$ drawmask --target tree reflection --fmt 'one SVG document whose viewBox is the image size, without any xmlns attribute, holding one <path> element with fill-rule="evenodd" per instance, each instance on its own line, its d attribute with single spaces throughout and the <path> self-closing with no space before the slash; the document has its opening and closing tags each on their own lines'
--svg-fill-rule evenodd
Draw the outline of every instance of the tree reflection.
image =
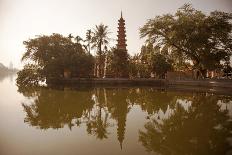
<svg viewBox="0 0 232 155">
<path fill-rule="evenodd" d="M 103 91 L 97 88 L 94 90 L 94 94 L 92 96 L 92 100 L 95 102 L 96 108 L 92 110 L 94 111 L 95 110 L 94 114 L 93 114 L 90 116 L 86 125 L 87 125 L 87 130 L 88 134 L 92 134 L 96 136 L 99 140 L 100 139 L 108 138 L 107 134 L 109 134 L 107 130 L 107 129 L 110 125 L 110 123 L 108 123 L 108 120 L 109 114 L 106 107 L 106 101 L 103 101 L 102 98 L 103 94 L 102 96 Z"/>
<path fill-rule="evenodd" d="M 78 122 L 78 121 L 87 111 L 87 110 L 92 108 L 94 104 L 89 93 L 87 93 L 84 91 L 73 91 L 65 90 L 67 91 L 54 90 L 40 89 L 40 90 L 36 92 L 37 96 L 34 99 L 34 103 L 30 104 L 31 105 L 23 104 L 22 104 L 27 114 L 27 117 L 25 118 L 25 122 L 27 122 L 33 126 L 35 126 L 41 129 L 56 128 L 54 129 L 62 128 L 66 124 L 68 125 L 70 129 L 74 126 L 74 122 Z"/>
<path fill-rule="evenodd" d="M 220 111 L 220 107 L 217 103 L 219 99 L 215 95 L 199 94 L 195 94 L 192 99 L 187 101 L 192 105 L 190 107 L 186 108 L 187 103 L 183 104 L 183 103 L 176 102 L 172 113 L 169 118 L 163 119 L 161 123 L 155 118 L 151 118 L 150 121 L 145 124 L 145 131 L 139 131 L 139 140 L 148 151 L 152 151 L 161 154 L 215 154 L 225 154 L 231 147 L 228 142 L 227 138 L 232 136 L 230 131 L 232 130 L 232 126 L 231 121 L 228 115 L 227 116 L 228 110 Z"/>
<path fill-rule="evenodd" d="M 117 132 L 118 138 L 121 148 L 123 143 L 126 126 L 126 118 L 129 108 L 127 100 L 127 96 L 128 92 L 127 89 L 123 90 L 119 89 L 91 88 L 87 89 L 88 90 L 78 89 L 77 91 L 70 89 L 64 88 L 58 89 L 36 88 L 19 88 L 18 91 L 27 97 L 33 100 L 32 102 L 22 104 L 23 108 L 27 115 L 24 121 L 27 123 L 40 129 L 46 129 L 51 128 L 56 129 L 63 128 L 66 124 L 71 130 L 73 126 L 79 126 L 82 124 L 86 124 L 86 129 L 87 133 L 97 137 L 97 139 L 103 139 L 108 138 L 108 128 L 114 125 L 111 120 L 114 119 L 117 123 Z"/>
<path fill-rule="evenodd" d="M 227 137 L 232 137 L 231 133 L 232 127 L 232 112 L 228 113 L 229 106 L 232 106 L 232 98 L 228 96 L 223 96 L 199 93 L 184 93 L 159 90 L 152 88 L 80 88 L 76 90 L 76 88 L 64 88 L 62 87 L 58 89 L 38 88 L 20 88 L 17 90 L 29 99 L 22 105 L 26 113 L 25 122 L 40 129 L 46 129 L 50 128 L 57 129 L 68 126 L 70 130 L 74 127 L 78 127 L 84 125 L 87 133 L 94 136 L 100 140 L 108 138 L 110 133 L 109 130 L 112 126 L 117 128 L 117 136 L 121 149 L 125 138 L 125 132 L 131 132 L 126 130 L 127 116 L 133 106 L 138 105 L 142 111 L 147 113 L 148 122 L 144 125 L 145 129 L 139 131 L 139 141 L 145 147 L 147 151 L 154 152 L 161 154 L 223 154 L 231 148 L 227 141 Z"/>
</svg>

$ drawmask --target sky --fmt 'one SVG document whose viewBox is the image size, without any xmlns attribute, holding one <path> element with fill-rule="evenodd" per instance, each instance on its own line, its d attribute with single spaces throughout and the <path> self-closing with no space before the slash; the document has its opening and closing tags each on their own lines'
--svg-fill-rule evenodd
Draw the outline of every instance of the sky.
<svg viewBox="0 0 232 155">
<path fill-rule="evenodd" d="M 102 23 L 109 26 L 111 38 L 116 39 L 118 19 L 120 18 L 120 12 L 123 11 L 123 16 L 126 22 L 127 48 L 129 53 L 132 55 L 139 52 L 144 40 L 139 38 L 139 28 L 145 24 L 147 20 L 156 16 L 168 13 L 173 13 L 185 3 L 191 3 L 193 7 L 206 13 L 216 10 L 227 12 L 232 12 L 232 0 L 0 0 L 0 62 L 8 66 L 12 62 L 16 68 L 22 68 L 22 63 L 20 62 L 22 55 L 25 51 L 23 41 L 33 38 L 37 35 L 50 35 L 53 33 L 59 33 L 66 36 L 71 33 L 75 36 L 78 35 L 85 39 L 86 29 L 91 29 Z M 112 45 L 116 44 L 114 41 Z"/>
</svg>

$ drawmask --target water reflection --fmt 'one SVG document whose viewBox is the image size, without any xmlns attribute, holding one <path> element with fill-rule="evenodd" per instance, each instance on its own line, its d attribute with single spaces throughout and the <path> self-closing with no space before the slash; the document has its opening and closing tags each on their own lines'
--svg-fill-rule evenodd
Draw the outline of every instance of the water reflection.
<svg viewBox="0 0 232 155">
<path fill-rule="evenodd" d="M 199 94 L 193 96 L 190 101 L 183 100 L 175 103 L 172 109 L 166 109 L 170 112 L 168 117 L 161 117 L 159 112 L 155 113 L 151 119 L 145 124 L 145 130 L 139 130 L 139 140 L 148 151 L 152 151 L 157 152 L 161 154 L 212 154 L 225 154 L 231 147 L 228 143 L 227 138 L 231 136 L 232 125 L 229 117 L 227 114 L 229 110 L 220 110 L 221 108 L 218 102 L 218 98 L 212 95 Z M 161 122 L 157 119 L 156 115 L 160 116 Z"/>
<path fill-rule="evenodd" d="M 223 154 L 232 149 L 231 145 L 229 145 L 228 138 L 232 137 L 232 105 L 232 96 L 215 95 L 204 93 L 186 93 L 163 91 L 150 88 L 96 88 L 74 89 L 69 88 L 53 89 L 42 88 L 32 89 L 19 88 L 19 92 L 29 98 L 28 102 L 22 103 L 23 108 L 26 113 L 25 122 L 40 129 L 47 129 L 51 128 L 56 129 L 62 128 L 67 125 L 70 129 L 84 125 L 86 126 L 86 134 L 92 135 L 101 140 L 107 139 L 110 134 L 109 127 L 115 127 L 117 130 L 117 136 L 121 149 L 125 138 L 127 115 L 133 107 L 139 106 L 146 115 L 147 122 L 144 122 L 144 128 L 138 131 L 139 135 L 138 139 L 140 144 L 149 152 L 154 152 L 160 154 Z"/>
</svg>

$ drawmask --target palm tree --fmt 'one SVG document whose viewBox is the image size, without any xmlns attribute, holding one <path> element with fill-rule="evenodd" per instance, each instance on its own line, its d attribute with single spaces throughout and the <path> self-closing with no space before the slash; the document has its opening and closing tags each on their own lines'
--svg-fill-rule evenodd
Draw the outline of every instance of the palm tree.
<svg viewBox="0 0 232 155">
<path fill-rule="evenodd" d="M 88 47 L 86 49 L 87 49 L 87 51 L 89 52 L 90 55 L 90 50 L 91 50 L 92 32 L 91 29 L 87 30 L 87 32 L 86 32 L 86 40 L 85 41 L 87 42 L 87 45 L 86 46 Z M 88 48 L 88 49 L 87 49 Z"/>
<path fill-rule="evenodd" d="M 110 32 L 109 33 L 108 26 L 101 24 L 100 25 L 96 25 L 96 26 L 93 33 L 95 35 L 92 38 L 92 44 L 93 42 L 92 48 L 96 48 L 97 50 L 96 54 L 97 58 L 96 66 L 97 70 L 97 77 L 103 77 L 104 67 L 104 54 L 105 54 L 102 48 L 104 46 L 108 45 L 110 38 L 108 36 Z"/>
<path fill-rule="evenodd" d="M 83 44 L 84 40 L 78 35 L 74 38 L 76 47 L 77 48 L 82 50 L 79 51 L 85 51 L 81 49 L 86 49 L 84 50 L 87 51 L 86 46 Z M 82 43 L 81 44 L 81 42 L 82 42 Z"/>
</svg>

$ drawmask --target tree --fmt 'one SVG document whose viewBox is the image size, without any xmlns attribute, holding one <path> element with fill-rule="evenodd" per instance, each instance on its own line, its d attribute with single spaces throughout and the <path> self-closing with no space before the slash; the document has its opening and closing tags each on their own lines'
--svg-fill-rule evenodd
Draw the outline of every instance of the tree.
<svg viewBox="0 0 232 155">
<path fill-rule="evenodd" d="M 151 64 L 151 68 L 153 73 L 157 73 L 155 74 L 160 78 L 165 78 L 165 72 L 166 74 L 168 70 L 169 72 L 172 68 L 172 65 L 170 61 L 170 60 L 167 59 L 164 55 L 156 53 L 156 54 L 152 56 Z"/>
<path fill-rule="evenodd" d="M 151 73 L 155 73 L 157 77 L 162 78 L 164 78 L 165 73 L 170 70 L 172 69 L 172 58 L 170 58 L 170 57 L 167 50 L 163 47 L 162 50 L 160 47 L 156 46 L 153 46 L 150 42 L 146 45 L 143 45 L 137 59 L 137 70 L 140 76 L 141 77 L 146 78 L 151 77 Z"/>
<path fill-rule="evenodd" d="M 137 77 L 138 73 L 138 68 L 139 58 L 138 54 L 134 54 L 136 55 L 129 57 L 129 76 L 130 78 L 134 78 Z"/>
<path fill-rule="evenodd" d="M 97 49 L 97 54 L 96 52 L 97 58 L 96 66 L 97 70 L 97 77 L 103 77 L 104 73 L 104 68 L 105 54 L 103 50 L 103 47 L 107 45 L 108 45 L 110 38 L 108 37 L 109 33 L 108 26 L 106 26 L 102 24 L 98 25 L 96 25 L 96 26 L 93 33 L 94 34 L 92 38 L 92 43 L 93 43 L 92 47 Z"/>
<path fill-rule="evenodd" d="M 29 39 L 28 41 L 24 41 L 24 45 L 26 46 L 26 52 L 23 54 L 22 61 L 26 61 L 30 63 L 25 66 L 23 70 L 19 74 L 17 82 L 25 82 L 36 84 L 38 84 L 38 80 L 43 79 L 55 78 L 59 78 L 63 77 L 65 72 L 70 72 L 72 76 L 79 77 L 83 77 L 89 76 L 92 72 L 94 61 L 93 55 L 86 54 L 80 43 L 71 41 L 73 37 L 70 34 L 69 37 L 65 37 L 59 34 L 54 34 L 50 36 L 39 36 L 33 39 Z M 36 74 L 40 78 L 35 78 L 33 72 L 37 72 L 38 68 L 40 71 Z M 31 79 L 33 81 L 28 81 L 27 79 Z M 34 83 L 33 82 L 34 79 Z"/>
<path fill-rule="evenodd" d="M 110 57 L 110 69 L 112 73 L 114 76 L 115 77 L 119 78 L 120 76 L 120 78 L 124 77 L 124 78 L 129 76 L 129 56 L 127 52 L 127 51 L 120 49 L 113 48 L 112 51 L 112 55 Z"/>
<path fill-rule="evenodd" d="M 150 19 L 140 30 L 140 34 L 142 38 L 146 36 L 150 42 L 156 45 L 163 46 L 167 46 L 182 55 L 187 59 L 185 60 L 191 60 L 193 63 L 195 68 L 200 70 L 203 75 L 206 69 L 213 70 L 221 67 L 220 62 L 224 60 L 228 55 L 231 55 L 232 51 L 232 37 L 231 35 L 232 25 L 230 21 L 232 18 L 232 14 L 223 12 L 215 11 L 210 13 L 210 15 L 206 15 L 200 11 L 196 10 L 189 4 L 185 4 L 184 6 L 178 9 L 174 15 L 168 14 L 162 16 L 158 16 L 153 19 Z"/>
<path fill-rule="evenodd" d="M 146 44 L 148 45 L 143 45 L 141 48 L 141 52 L 139 54 L 138 73 L 139 71 L 140 77 L 145 78 L 147 78 L 151 76 L 152 70 L 151 64 L 152 60 L 152 56 L 153 56 L 156 51 L 157 53 L 157 48 L 155 47 L 150 43 Z M 159 51 L 159 48 L 158 49 Z"/>
<path fill-rule="evenodd" d="M 92 36 L 92 32 L 89 28 L 89 30 L 87 30 L 86 35 L 86 39 L 85 40 L 87 43 L 87 50 L 89 53 L 90 55 L 91 47 Z"/>
</svg>

